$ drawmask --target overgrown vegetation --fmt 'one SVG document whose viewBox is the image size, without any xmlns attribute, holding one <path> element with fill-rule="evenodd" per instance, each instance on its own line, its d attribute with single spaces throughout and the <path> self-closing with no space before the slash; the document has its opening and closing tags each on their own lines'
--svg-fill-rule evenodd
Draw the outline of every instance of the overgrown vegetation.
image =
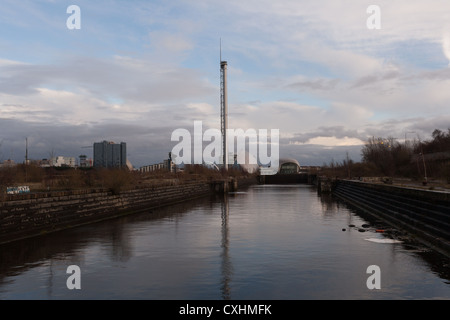
<svg viewBox="0 0 450 320">
<path fill-rule="evenodd" d="M 0 193 L 4 194 L 7 187 L 26 185 L 30 186 L 32 191 L 37 192 L 60 190 L 69 190 L 91 188 L 102 188 L 107 189 L 116 194 L 121 191 L 129 188 L 164 185 L 172 185 L 194 181 L 207 181 L 217 179 L 221 179 L 231 176 L 249 176 L 247 173 L 240 170 L 232 169 L 225 171 L 220 171 L 209 169 L 203 166 L 198 165 L 186 166 L 183 172 L 169 172 L 163 169 L 147 173 L 143 173 L 126 169 L 112 168 L 108 169 L 104 168 L 43 168 L 32 164 L 28 165 L 21 164 L 19 165 L 0 168 Z"/>
<path fill-rule="evenodd" d="M 431 140 L 421 141 L 417 139 L 409 141 L 400 142 L 393 138 L 370 138 L 362 149 L 362 161 L 357 163 L 348 158 L 340 163 L 333 162 L 324 166 L 323 171 L 328 176 L 345 178 L 352 177 L 384 176 L 388 177 L 407 178 L 415 180 L 438 179 L 450 184 L 450 129 L 446 132 L 437 129 L 433 131 Z"/>
</svg>

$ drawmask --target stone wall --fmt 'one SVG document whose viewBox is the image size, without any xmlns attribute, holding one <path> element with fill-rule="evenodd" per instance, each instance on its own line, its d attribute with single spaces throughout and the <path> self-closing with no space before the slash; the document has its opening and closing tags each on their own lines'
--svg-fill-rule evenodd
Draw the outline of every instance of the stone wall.
<svg viewBox="0 0 450 320">
<path fill-rule="evenodd" d="M 450 192 L 445 192 L 401 187 L 384 184 L 363 182 L 344 180 L 338 180 L 335 184 L 332 193 L 339 198 L 369 214 L 407 231 L 411 233 L 428 245 L 450 256 Z"/>
<path fill-rule="evenodd" d="M 363 178 L 365 179 L 361 181 L 343 180 L 339 182 L 343 184 L 351 185 L 368 190 L 380 191 L 387 192 L 392 194 L 401 195 L 415 199 L 419 199 L 424 201 L 437 202 L 449 205 L 450 203 L 450 192 L 447 191 L 443 191 L 427 189 L 392 185 L 387 179 L 389 178 L 382 178 L 370 180 L 367 178 Z"/>
<path fill-rule="evenodd" d="M 135 212 L 192 199 L 210 194 L 212 190 L 209 183 L 201 182 L 167 186 L 140 188 L 123 191 L 118 194 L 114 194 L 110 191 L 101 189 L 89 190 L 80 190 L 7 196 L 5 200 L 0 203 L 0 243 L 10 242 L 16 240 L 95 222 Z"/>
</svg>

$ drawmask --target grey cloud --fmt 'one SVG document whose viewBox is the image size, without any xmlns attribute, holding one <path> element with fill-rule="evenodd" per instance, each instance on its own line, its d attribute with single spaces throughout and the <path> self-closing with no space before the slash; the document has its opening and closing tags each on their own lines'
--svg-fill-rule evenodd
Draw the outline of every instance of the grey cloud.
<svg viewBox="0 0 450 320">
<path fill-rule="evenodd" d="M 350 89 L 356 88 L 360 88 L 375 85 L 381 83 L 385 81 L 394 80 L 400 80 L 402 79 L 402 75 L 399 71 L 395 70 L 389 70 L 384 72 L 370 75 L 357 79 L 351 86 L 350 84 Z"/>
<path fill-rule="evenodd" d="M 290 84 L 286 85 L 287 88 L 302 90 L 309 89 L 314 90 L 318 90 L 323 91 L 332 90 L 339 84 L 340 80 L 336 79 L 316 79 L 318 80 L 303 81 L 297 82 Z"/>
<path fill-rule="evenodd" d="M 412 76 L 408 79 L 419 79 L 436 80 L 440 81 L 445 80 L 450 80 L 450 68 L 444 68 L 446 69 L 441 69 L 437 70 L 422 72 Z"/>
<path fill-rule="evenodd" d="M 367 136 L 362 133 L 358 132 L 357 130 L 347 129 L 343 126 L 331 126 L 327 127 L 320 127 L 315 131 L 303 133 L 298 133 L 294 134 L 294 138 L 286 139 L 290 141 L 294 140 L 294 142 L 305 143 L 314 138 L 321 137 L 335 137 L 339 139 L 348 137 L 349 138 L 356 138 L 364 141 Z"/>
<path fill-rule="evenodd" d="M 427 71 L 412 72 L 406 71 L 401 72 L 397 70 L 393 70 L 387 71 L 383 73 L 374 74 L 359 78 L 353 82 L 350 86 L 351 89 L 356 88 L 360 88 L 367 87 L 380 84 L 387 81 L 396 81 L 400 85 L 405 85 L 416 82 L 425 80 L 434 81 L 441 81 L 450 80 L 450 68 Z"/>
<path fill-rule="evenodd" d="M 430 138 L 432 132 L 437 129 L 446 131 L 450 126 L 450 115 L 442 115 L 442 116 L 426 118 L 421 117 L 402 119 L 390 119 L 377 123 L 367 124 L 357 129 L 349 129 L 343 126 L 336 126 L 320 127 L 313 131 L 302 133 L 297 133 L 291 138 L 281 138 L 279 143 L 288 148 L 302 148 L 308 146 L 308 141 L 315 138 L 320 137 L 353 138 L 363 141 L 367 141 L 371 137 L 382 137 L 386 138 L 391 137 L 402 141 L 406 138 L 410 140 L 419 139 L 425 140 Z M 320 149 L 329 150 L 326 147 L 316 146 L 316 149 Z M 347 148 L 353 148 L 358 146 L 350 146 Z M 338 147 L 342 149 L 347 147 Z M 294 144 L 299 143 L 304 145 Z"/>
<path fill-rule="evenodd" d="M 429 139 L 432 133 L 435 129 L 446 130 L 450 127 L 450 115 L 441 115 L 441 116 L 425 118 L 426 117 L 419 117 L 400 119 L 391 119 L 378 123 L 367 125 L 363 128 L 362 133 L 363 134 L 368 137 L 382 137 L 386 138 L 391 137 L 401 141 L 405 139 L 405 134 L 407 139 L 411 140 L 418 139 Z"/>
<path fill-rule="evenodd" d="M 71 90 L 80 89 L 100 98 L 111 97 L 132 101 L 145 101 L 151 103 L 166 101 L 178 101 L 184 99 L 211 95 L 217 90 L 210 84 L 204 80 L 202 74 L 194 70 L 179 67 L 159 66 L 149 61 L 136 61 L 131 59 L 119 58 L 108 60 L 103 60 L 92 58 L 78 58 L 53 65 L 28 65 L 22 64 L 5 66 L 1 68 L 0 87 L 0 92 L 14 95 L 35 93 L 37 88 L 46 86 Z"/>
<path fill-rule="evenodd" d="M 414 131 L 415 137 L 419 137 L 422 139 L 427 139 L 435 129 L 439 129 L 444 131 L 450 128 L 450 115 L 442 115 L 438 117 L 428 118 L 419 118 L 408 126 L 405 130 Z"/>
</svg>

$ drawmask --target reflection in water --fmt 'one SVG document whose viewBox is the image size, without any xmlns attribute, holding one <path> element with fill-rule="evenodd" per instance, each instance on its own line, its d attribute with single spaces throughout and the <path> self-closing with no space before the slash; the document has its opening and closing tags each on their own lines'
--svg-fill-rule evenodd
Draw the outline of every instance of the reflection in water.
<svg viewBox="0 0 450 320">
<path fill-rule="evenodd" d="M 52 297 L 54 293 L 56 269 L 65 276 L 65 267 L 74 264 L 84 264 L 86 257 L 86 253 L 96 247 L 100 247 L 99 260 L 105 255 L 113 262 L 126 262 L 132 258 L 134 249 L 131 240 L 134 232 L 139 229 L 138 226 L 147 222 L 153 222 L 157 223 L 164 220 L 175 222 L 175 229 L 178 229 L 178 218 L 182 216 L 197 206 L 207 206 L 215 203 L 215 199 L 206 198 L 198 199 L 160 208 L 139 214 L 135 214 L 71 229 L 56 232 L 11 243 L 0 244 L 0 300 L 3 287 L 13 284 L 15 279 L 20 276 L 38 269 L 45 274 L 45 290 L 48 297 Z"/>
<path fill-rule="evenodd" d="M 115 224 L 111 231 L 111 236 L 110 240 L 111 244 L 111 260 L 114 261 L 126 262 L 132 257 L 133 249 L 126 231 L 124 229 L 124 223 L 119 224 Z"/>
<path fill-rule="evenodd" d="M 222 248 L 221 259 L 222 279 L 221 284 L 222 298 L 225 300 L 229 300 L 231 297 L 230 282 L 233 271 L 232 266 L 229 255 L 229 227 L 228 223 L 229 217 L 229 202 L 228 195 L 224 195 L 224 198 L 221 204 L 221 213 L 222 223 L 221 234 L 222 238 L 221 247 Z"/>
<path fill-rule="evenodd" d="M 47 296 L 51 297 L 53 292 L 53 274 L 54 276 L 53 267 L 53 259 L 50 259 L 49 273 L 48 277 L 47 290 Z"/>
<path fill-rule="evenodd" d="M 305 185 L 283 186 L 253 186 L 245 192 L 201 199 L 35 238 L 0 246 L 0 299 L 50 299 L 54 298 L 117 299 L 335 299 L 450 298 L 450 266 L 447 260 L 411 240 L 398 244 L 375 243 L 363 240 L 367 238 L 381 238 L 388 235 L 378 234 L 369 227 L 364 234 L 347 226 L 367 224 L 377 228 L 380 223 L 328 195 L 317 196 L 314 188 Z M 67 265 L 76 264 L 82 267 L 83 289 L 75 295 L 65 287 Z M 382 269 L 382 291 L 368 291 L 365 285 L 367 279 L 366 268 L 374 263 Z"/>
<path fill-rule="evenodd" d="M 368 213 L 352 206 L 339 198 L 327 195 L 323 200 L 328 203 L 329 206 L 333 206 L 336 208 L 349 208 L 351 213 L 354 213 L 348 217 L 357 217 L 363 218 L 371 227 L 371 230 L 384 230 L 381 234 L 383 237 L 380 242 L 392 240 L 402 242 L 401 246 L 392 246 L 391 254 L 394 260 L 396 254 L 402 252 L 413 255 L 420 258 L 421 263 L 425 264 L 430 270 L 433 273 L 438 275 L 446 284 L 450 284 L 450 260 L 448 257 L 434 251 L 433 250 L 417 240 L 416 237 L 396 227 L 396 226 L 379 219 Z M 352 225 L 352 219 L 350 218 L 349 224 Z"/>
</svg>

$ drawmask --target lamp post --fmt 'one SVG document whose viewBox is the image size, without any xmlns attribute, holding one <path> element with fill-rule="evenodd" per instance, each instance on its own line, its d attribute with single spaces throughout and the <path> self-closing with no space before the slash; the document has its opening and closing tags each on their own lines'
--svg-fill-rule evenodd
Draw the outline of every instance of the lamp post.
<svg viewBox="0 0 450 320">
<path fill-rule="evenodd" d="M 421 153 L 423 162 L 424 170 L 424 176 L 423 185 L 426 186 L 427 184 L 427 174 L 425 160 L 423 152 L 423 149 Z"/>
<path fill-rule="evenodd" d="M 423 148 L 422 143 L 420 137 L 419 138 L 419 145 L 421 149 L 421 151 L 420 155 L 422 156 L 422 160 L 424 168 L 424 179 L 422 183 L 424 186 L 427 185 L 427 175 L 425 159 L 423 151 Z"/>
</svg>

